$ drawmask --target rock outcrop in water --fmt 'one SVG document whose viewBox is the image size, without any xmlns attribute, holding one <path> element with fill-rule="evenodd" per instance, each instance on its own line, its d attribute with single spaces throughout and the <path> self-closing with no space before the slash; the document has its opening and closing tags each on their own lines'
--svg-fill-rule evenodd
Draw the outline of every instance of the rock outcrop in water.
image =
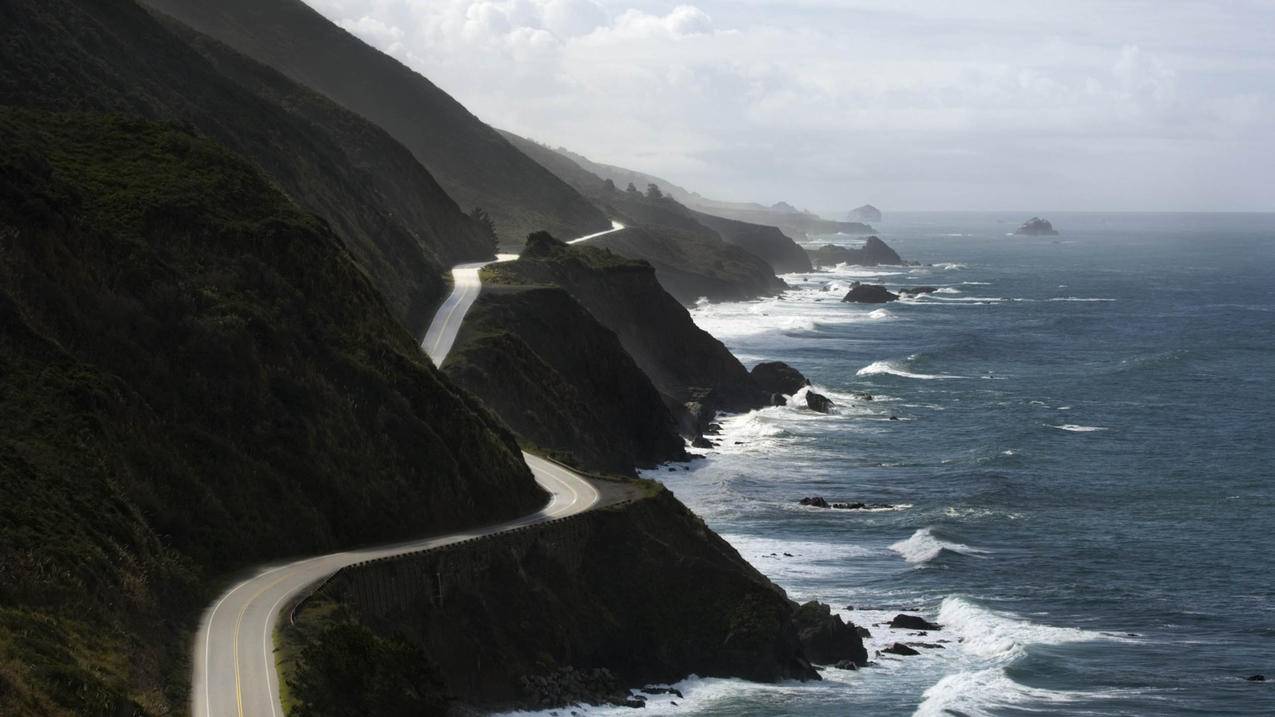
<svg viewBox="0 0 1275 717">
<path fill-rule="evenodd" d="M 812 390 L 807 390 L 805 397 L 807 407 L 817 412 L 827 414 L 832 413 L 835 404 L 829 399 L 821 394 L 817 393 Z"/>
<path fill-rule="evenodd" d="M 854 209 L 849 212 L 848 217 L 850 221 L 870 223 L 873 222 L 880 222 L 883 218 L 880 210 L 871 204 L 865 204 Z"/>
<path fill-rule="evenodd" d="M 896 251 L 876 236 L 869 236 L 861 248 L 855 249 L 837 245 L 828 244 L 813 250 L 807 250 L 812 264 L 815 268 L 831 267 L 841 264 L 860 266 L 899 265 L 907 264 Z"/>
<path fill-rule="evenodd" d="M 806 659 L 813 664 L 826 665 L 847 661 L 857 666 L 865 666 L 868 661 L 868 656 L 858 629 L 853 623 L 845 623 L 841 617 L 832 614 L 829 606 L 812 600 L 800 606 L 795 613 L 793 618 Z"/>
<path fill-rule="evenodd" d="M 750 375 L 756 385 L 762 390 L 772 394 L 779 394 L 789 396 L 795 395 L 802 388 L 811 384 L 809 380 L 796 369 L 783 362 L 765 362 L 757 364 L 751 371 Z"/>
<path fill-rule="evenodd" d="M 1037 217 L 1032 217 L 1017 228 L 1014 233 L 1015 235 L 1030 236 L 1056 236 L 1060 233 L 1055 230 L 1050 222 L 1044 219 Z"/>
<path fill-rule="evenodd" d="M 889 291 L 883 285 L 865 284 L 856 281 L 842 300 L 843 302 L 877 304 L 892 302 L 898 299 L 899 295 Z"/>
</svg>

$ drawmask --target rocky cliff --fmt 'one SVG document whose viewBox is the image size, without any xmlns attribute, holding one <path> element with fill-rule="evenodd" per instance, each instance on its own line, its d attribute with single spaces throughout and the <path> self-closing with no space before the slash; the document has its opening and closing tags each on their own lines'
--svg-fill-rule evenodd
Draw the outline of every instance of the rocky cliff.
<svg viewBox="0 0 1275 717">
<path fill-rule="evenodd" d="M 487 523 L 534 511 L 544 502 L 507 429 L 433 368 L 326 222 L 297 208 L 255 166 L 185 128 L 101 115 L 64 115 L 2 109 L 0 115 L 0 445 L 0 714 L 172 714 L 184 711 L 190 677 L 188 635 L 227 573 L 263 561 Z"/>
<path fill-rule="evenodd" d="M 776 274 L 810 271 L 812 267 L 809 257 L 800 246 L 776 227 L 755 224 L 728 219 L 696 211 L 693 216 L 701 223 L 717 232 L 723 239 L 766 261 Z"/>
<path fill-rule="evenodd" d="M 623 688 L 678 680 L 688 675 L 738 677 L 767 682 L 785 679 L 818 679 L 809 658 L 867 661 L 860 637 L 814 603 L 800 609 L 665 490 L 648 483 L 645 497 L 539 528 L 399 560 L 348 570 L 327 584 L 300 613 L 297 628 L 286 638 L 294 645 L 333 629 L 366 630 L 370 635 L 396 636 L 429 659 L 435 680 L 430 693 L 486 709 L 532 706 L 546 707 L 623 697 Z M 287 665 L 287 675 L 308 675 L 296 697 L 305 705 L 310 691 L 323 698 L 328 692 L 320 687 L 344 679 L 339 666 L 319 675 L 303 661 Z M 363 703 L 353 712 L 375 713 L 381 705 Z M 309 660 L 329 665 L 317 651 Z"/>
<path fill-rule="evenodd" d="M 717 409 L 735 411 L 747 410 L 766 405 L 769 395 L 754 384 L 745 369 L 721 342 L 695 325 L 686 309 L 661 287 L 650 264 L 621 257 L 605 249 L 587 244 L 567 246 L 543 234 L 531 237 L 519 261 L 494 265 L 483 272 L 485 284 L 550 284 L 562 287 L 614 334 L 653 384 L 677 406 L 694 403 L 696 414 Z"/>
<path fill-rule="evenodd" d="M 471 310 L 442 369 L 460 385 L 478 397 L 524 439 L 567 464 L 590 470 L 632 475 L 636 469 L 686 457 L 677 424 L 658 391 L 625 350 L 618 339 L 563 289 L 488 286 Z"/>
</svg>

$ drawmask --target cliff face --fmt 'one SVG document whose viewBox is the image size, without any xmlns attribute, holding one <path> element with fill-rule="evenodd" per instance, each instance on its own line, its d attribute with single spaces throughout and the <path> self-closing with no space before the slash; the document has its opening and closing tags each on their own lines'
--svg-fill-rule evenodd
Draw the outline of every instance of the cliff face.
<svg viewBox="0 0 1275 717">
<path fill-rule="evenodd" d="M 493 219 L 501 240 L 515 245 L 531 231 L 548 230 L 564 236 L 577 236 L 609 228 L 607 217 L 566 184 L 515 149 L 497 133 L 427 79 L 341 29 L 299 0 L 142 0 L 149 5 L 310 87 L 380 126 L 411 151 L 466 212 L 482 207 Z"/>
<path fill-rule="evenodd" d="M 261 561 L 485 523 L 534 511 L 545 499 L 521 460 L 512 435 L 430 365 L 324 221 L 297 209 L 254 166 L 184 129 L 112 117 L 0 110 L 0 385 L 0 671 L 0 714 L 168 714 L 182 711 L 189 682 L 188 633 L 215 590 L 214 577 Z"/>
<path fill-rule="evenodd" d="M 180 37 L 130 0 L 101 0 L 89 3 L 66 0 L 17 0 L 0 5 L 0 104 L 53 110 L 113 112 L 187 124 L 253 161 L 295 201 L 326 219 L 372 278 L 402 324 L 413 332 L 423 332 L 434 307 L 446 291 L 444 261 L 491 256 L 494 243 L 477 223 L 469 220 L 406 150 L 373 124 L 263 67 L 203 42 L 203 56 L 186 43 L 195 36 L 187 30 Z"/>
<path fill-rule="evenodd" d="M 531 238 L 519 261 L 495 265 L 486 269 L 483 282 L 513 284 L 551 284 L 560 286 L 617 336 L 626 351 L 660 391 L 677 403 L 706 402 L 724 410 L 742 411 L 766 405 L 767 395 L 754 385 L 746 370 L 721 342 L 695 325 L 686 309 L 661 288 L 650 265 L 617 256 L 606 249 L 588 245 L 567 246 L 542 235 Z"/>
<path fill-rule="evenodd" d="M 601 324 L 564 290 L 557 288 L 526 288 L 504 289 L 489 286 L 468 314 L 455 345 L 442 369 L 461 386 L 480 398 L 519 435 L 566 463 L 590 470 L 632 475 L 635 468 L 685 458 L 684 445 L 674 420 L 656 388 L 625 351 L 618 338 Z"/>
<path fill-rule="evenodd" d="M 782 293 L 788 286 L 774 275 L 773 271 L 765 261 L 736 246 L 726 244 L 716 237 L 706 237 L 702 233 L 664 226 L 638 226 L 601 237 L 591 242 L 594 246 L 605 248 L 626 257 L 645 261 L 653 267 L 659 282 L 667 292 L 683 304 L 690 305 L 703 298 L 713 301 L 736 301 Z"/>
<path fill-rule="evenodd" d="M 677 680 L 691 674 L 773 681 L 787 678 L 818 679 L 806 660 L 794 621 L 797 606 L 664 489 L 648 486 L 651 496 L 521 533 L 347 571 L 321 589 L 313 608 L 303 608 L 298 619 L 301 637 L 321 631 L 334 613 L 382 635 L 398 635 L 429 658 L 439 678 L 436 691 L 480 707 L 493 708 L 542 703 L 548 706 L 591 697 L 568 688 L 544 689 L 567 669 L 589 675 L 602 668 L 614 676 L 613 687 Z M 364 713 L 377 713 L 378 704 L 364 704 Z"/>
<path fill-rule="evenodd" d="M 717 232 L 724 240 L 741 248 L 765 260 L 771 267 L 775 273 L 788 273 L 810 271 L 812 267 L 810 260 L 805 251 L 776 227 L 747 223 L 697 212 L 694 215 L 697 220 Z"/>
</svg>

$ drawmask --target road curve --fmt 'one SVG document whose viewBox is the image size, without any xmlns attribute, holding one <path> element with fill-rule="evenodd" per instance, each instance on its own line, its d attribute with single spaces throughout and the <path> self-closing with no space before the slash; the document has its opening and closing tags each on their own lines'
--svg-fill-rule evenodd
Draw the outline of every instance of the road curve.
<svg viewBox="0 0 1275 717">
<path fill-rule="evenodd" d="M 200 621 L 195 647 L 191 713 L 198 717 L 282 717 L 274 655 L 273 632 L 283 607 L 309 588 L 341 568 L 362 561 L 436 547 L 588 511 L 599 501 L 599 494 L 587 480 L 562 466 L 524 452 L 524 459 L 538 483 L 550 493 L 549 503 L 537 512 L 510 521 L 457 533 L 395 544 L 318 556 L 293 562 L 261 567 L 250 577 L 230 587 L 207 610 Z M 453 268 L 454 289 L 437 311 L 420 347 L 440 366 L 454 343 L 464 317 L 482 290 L 478 271 L 492 261 L 462 264 Z M 624 226 L 613 221 L 613 229 L 575 239 L 573 244 L 620 230 Z M 499 255 L 496 261 L 516 260 L 517 255 Z"/>
</svg>

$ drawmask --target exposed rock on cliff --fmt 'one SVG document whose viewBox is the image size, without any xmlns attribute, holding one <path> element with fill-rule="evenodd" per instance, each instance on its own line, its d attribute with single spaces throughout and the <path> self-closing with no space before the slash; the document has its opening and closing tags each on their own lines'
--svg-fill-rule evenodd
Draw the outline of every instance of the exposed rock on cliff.
<svg viewBox="0 0 1275 717">
<path fill-rule="evenodd" d="M 1058 233 L 1049 221 L 1036 217 L 1032 217 L 1017 228 L 1014 233 L 1015 235 L 1036 236 L 1056 236 Z"/>
<path fill-rule="evenodd" d="M 881 211 L 877 208 L 870 204 L 865 204 L 854 209 L 849 212 L 848 219 L 852 221 L 863 222 L 879 222 L 883 219 Z"/>
<path fill-rule="evenodd" d="M 783 362 L 763 362 L 758 364 L 751 370 L 750 375 L 756 385 L 761 389 L 769 393 L 776 393 L 789 396 L 794 395 L 802 388 L 811 383 L 796 369 Z"/>
<path fill-rule="evenodd" d="M 628 355 L 618 339 L 562 288 L 488 288 L 472 308 L 442 369 L 461 386 L 476 395 L 522 437 L 566 462 L 591 470 L 633 475 L 634 469 L 685 458 L 684 446 L 673 417 L 656 388 Z"/>
<path fill-rule="evenodd" d="M 841 301 L 847 302 L 876 304 L 885 303 L 897 300 L 899 295 L 889 291 L 883 285 L 864 284 L 856 281 Z"/>
<path fill-rule="evenodd" d="M 447 694 L 483 709 L 545 705 L 540 676 L 562 685 L 565 671 L 595 675 L 604 668 L 623 686 L 675 681 L 691 674 L 768 681 L 818 678 L 806 658 L 810 653 L 824 660 L 867 660 L 857 632 L 813 602 L 798 610 L 780 589 L 759 573 L 664 489 L 651 485 L 651 496 L 617 508 L 597 510 L 556 524 L 350 571 L 327 584 L 299 615 L 300 638 L 320 628 L 334 604 L 377 634 L 399 635 L 437 665 Z M 597 692 L 596 680 L 584 679 L 584 694 L 565 694 L 556 688 L 550 692 L 560 705 Z"/>
<path fill-rule="evenodd" d="M 861 248 L 855 249 L 829 244 L 814 250 L 807 250 L 814 267 L 829 267 L 841 264 L 860 266 L 899 265 L 906 263 L 895 251 L 876 236 L 869 236 Z"/>
</svg>

